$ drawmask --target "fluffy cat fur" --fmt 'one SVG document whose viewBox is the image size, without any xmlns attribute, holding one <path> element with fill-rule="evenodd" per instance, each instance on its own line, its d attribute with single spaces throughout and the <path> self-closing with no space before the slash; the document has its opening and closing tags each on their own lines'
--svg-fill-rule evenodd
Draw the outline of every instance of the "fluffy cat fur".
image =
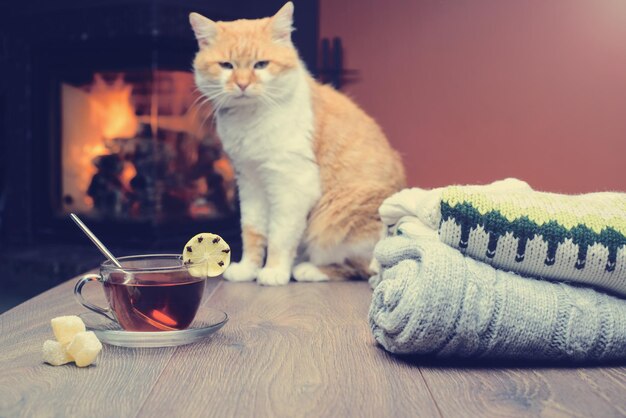
<svg viewBox="0 0 626 418">
<path fill-rule="evenodd" d="M 380 237 L 382 226 L 377 210 L 383 199 L 405 186 L 404 173 L 399 156 L 390 146 L 378 125 L 347 97 L 330 87 L 317 83 L 307 71 L 291 41 L 293 4 L 289 2 L 270 18 L 216 23 L 194 12 L 190 16 L 190 21 L 199 44 L 199 51 L 194 61 L 196 85 L 214 107 L 218 134 L 236 170 L 241 209 L 243 252 L 241 261 L 230 266 L 223 276 L 230 281 L 256 281 L 265 285 L 280 285 L 288 283 L 292 275 L 297 281 L 323 281 L 336 278 L 367 277 L 374 246 Z"/>
</svg>

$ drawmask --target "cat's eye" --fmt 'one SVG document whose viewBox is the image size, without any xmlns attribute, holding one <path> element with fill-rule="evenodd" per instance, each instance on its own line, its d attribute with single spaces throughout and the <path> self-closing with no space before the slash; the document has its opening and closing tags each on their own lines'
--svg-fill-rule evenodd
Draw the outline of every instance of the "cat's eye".
<svg viewBox="0 0 626 418">
<path fill-rule="evenodd" d="M 233 69 L 233 64 L 229 62 L 219 62 L 220 67 L 224 69 Z"/>
<path fill-rule="evenodd" d="M 254 69 L 263 69 L 267 67 L 269 63 L 270 62 L 266 60 L 264 61 L 259 61 L 254 64 Z"/>
</svg>

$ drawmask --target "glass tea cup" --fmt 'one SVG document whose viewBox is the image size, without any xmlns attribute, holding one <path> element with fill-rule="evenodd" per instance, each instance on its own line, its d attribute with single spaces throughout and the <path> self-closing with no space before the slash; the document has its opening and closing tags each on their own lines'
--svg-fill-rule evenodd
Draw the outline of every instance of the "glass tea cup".
<svg viewBox="0 0 626 418">
<path fill-rule="evenodd" d="M 100 274 L 88 274 L 79 279 L 74 288 L 75 297 L 83 306 L 116 322 L 126 331 L 169 331 L 186 329 L 194 319 L 203 299 L 207 275 L 199 276 L 197 271 L 202 270 L 201 264 L 195 263 L 192 268 L 184 264 L 181 255 L 140 255 L 117 258 L 122 267 L 117 267 L 110 261 L 103 262 L 100 267 Z M 84 285 L 91 281 L 100 282 L 103 286 L 108 304 L 106 308 L 88 302 L 81 293 Z"/>
</svg>

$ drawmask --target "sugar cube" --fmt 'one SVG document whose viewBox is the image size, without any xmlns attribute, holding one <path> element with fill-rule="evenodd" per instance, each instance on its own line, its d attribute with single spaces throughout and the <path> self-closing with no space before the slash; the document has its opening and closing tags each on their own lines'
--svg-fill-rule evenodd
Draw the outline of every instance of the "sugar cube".
<svg viewBox="0 0 626 418">
<path fill-rule="evenodd" d="M 46 340 L 43 345 L 43 349 L 42 349 L 44 361 L 54 366 L 59 366 L 70 362 L 74 360 L 68 355 L 65 346 L 57 341 L 51 340 Z"/>
<path fill-rule="evenodd" d="M 55 336 L 58 342 L 62 344 L 66 344 L 72 341 L 73 337 L 77 334 L 86 330 L 84 322 L 77 316 L 72 315 L 70 316 L 62 316 L 51 319 L 51 325 Z"/>
<path fill-rule="evenodd" d="M 95 359 L 101 350 L 102 349 L 102 345 L 93 331 L 78 332 L 67 347 L 67 352 L 73 359 L 78 367 L 85 367 L 91 364 Z"/>
</svg>

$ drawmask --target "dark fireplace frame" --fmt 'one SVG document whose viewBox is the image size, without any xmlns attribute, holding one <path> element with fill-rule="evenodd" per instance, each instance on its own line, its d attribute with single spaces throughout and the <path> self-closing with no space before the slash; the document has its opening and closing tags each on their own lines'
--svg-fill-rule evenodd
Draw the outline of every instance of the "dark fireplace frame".
<svg viewBox="0 0 626 418">
<path fill-rule="evenodd" d="M 0 7 L 0 77 L 0 110 L 4 110 L 0 124 L 0 132 L 3 172 L 0 176 L 0 244 L 30 244 L 42 242 L 75 242 L 82 239 L 68 219 L 54 215 L 60 204 L 61 137 L 60 116 L 60 78 L 73 73 L 77 75 L 100 71 L 127 71 L 135 69 L 190 70 L 192 59 L 197 47 L 187 22 L 189 11 L 197 11 L 215 20 L 228 20 L 245 17 L 251 18 L 271 15 L 283 5 L 285 0 L 228 0 L 217 2 L 186 0 L 91 0 L 87 2 L 61 0 L 51 3 L 46 0 L 33 0 Z M 91 224 L 95 232 L 114 245 L 139 245 L 143 248 L 171 247 L 195 232 L 210 230 L 236 242 L 239 238 L 239 217 L 236 213 L 229 217 L 207 221 L 184 221 L 159 224 L 151 222 L 96 222 Z M 315 73 L 317 42 L 318 0 L 296 0 L 296 16 L 294 40 L 310 70 Z"/>
</svg>

